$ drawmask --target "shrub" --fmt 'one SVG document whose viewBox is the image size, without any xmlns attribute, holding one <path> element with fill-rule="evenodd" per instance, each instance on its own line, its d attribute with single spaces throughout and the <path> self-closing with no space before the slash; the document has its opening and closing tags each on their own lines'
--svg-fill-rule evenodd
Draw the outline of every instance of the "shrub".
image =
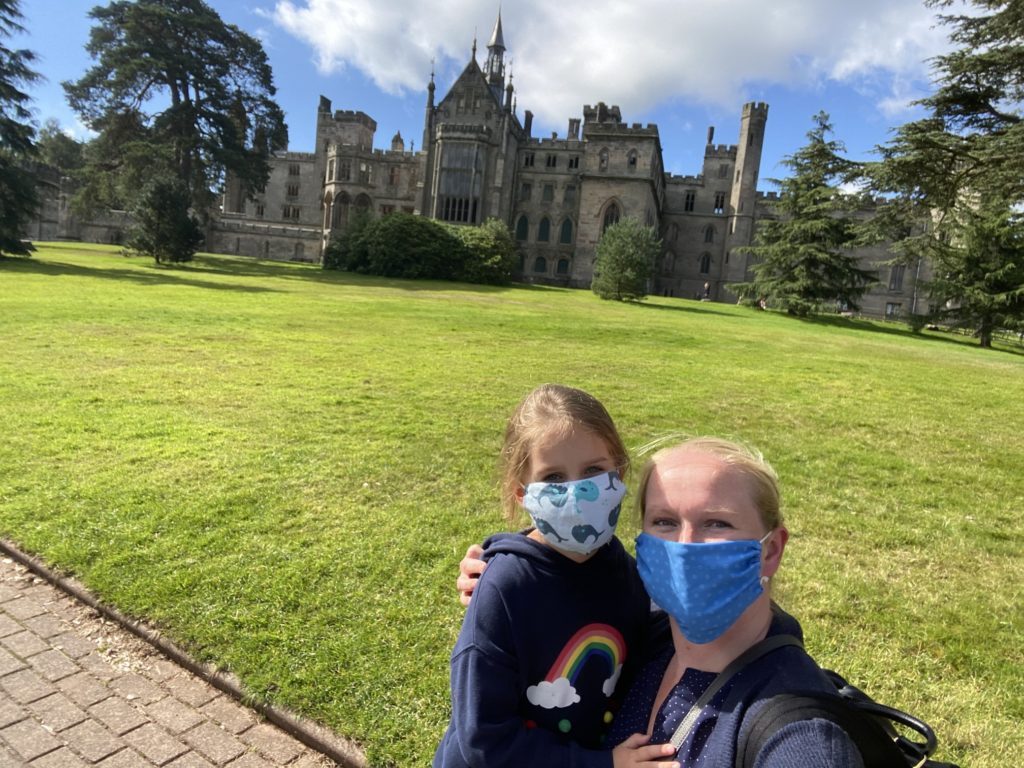
<svg viewBox="0 0 1024 768">
<path fill-rule="evenodd" d="M 652 227 L 645 226 L 634 218 L 625 218 L 607 228 L 598 244 L 592 286 L 592 291 L 604 299 L 639 301 L 645 297 L 652 266 L 659 253 L 661 243 Z"/>
<path fill-rule="evenodd" d="M 133 225 L 127 243 L 129 249 L 153 257 L 157 263 L 190 262 L 203 239 L 201 227 L 190 211 L 190 194 L 184 183 L 174 177 L 162 177 L 154 180 L 147 185 L 132 210 Z"/>
<path fill-rule="evenodd" d="M 516 248 L 507 225 L 497 219 L 491 218 L 479 227 L 452 227 L 452 231 L 460 240 L 467 251 L 462 273 L 458 278 L 466 282 L 485 284 L 505 284 L 510 281 L 516 265 Z"/>
</svg>

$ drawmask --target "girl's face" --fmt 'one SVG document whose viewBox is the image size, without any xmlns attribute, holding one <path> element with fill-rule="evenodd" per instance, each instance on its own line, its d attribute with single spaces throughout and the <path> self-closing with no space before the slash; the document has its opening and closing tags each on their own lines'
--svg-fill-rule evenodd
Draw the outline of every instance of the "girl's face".
<svg viewBox="0 0 1024 768">
<path fill-rule="evenodd" d="M 618 469 L 604 440 L 596 434 L 588 430 L 574 430 L 569 436 L 554 436 L 538 441 L 530 451 L 527 475 L 523 480 L 524 484 L 539 482 L 558 483 L 582 479 Z"/>
<path fill-rule="evenodd" d="M 645 495 L 644 532 L 663 539 L 686 543 L 761 539 L 767 532 L 753 498 L 752 480 L 717 457 L 701 452 L 682 449 L 661 457 L 650 476 Z"/>
</svg>

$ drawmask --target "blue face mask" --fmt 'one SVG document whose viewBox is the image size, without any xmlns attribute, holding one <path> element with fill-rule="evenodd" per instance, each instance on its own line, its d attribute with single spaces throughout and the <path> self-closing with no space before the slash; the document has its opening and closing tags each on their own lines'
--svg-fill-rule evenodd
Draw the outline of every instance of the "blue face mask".
<svg viewBox="0 0 1024 768">
<path fill-rule="evenodd" d="M 681 543 L 642 533 L 636 538 L 636 554 L 639 574 L 651 598 L 675 620 L 686 639 L 697 644 L 709 643 L 721 636 L 764 591 L 760 575 L 762 543 L 771 533 L 760 540 L 743 540 L 702 543 Z"/>
<path fill-rule="evenodd" d="M 626 490 L 616 471 L 612 471 L 594 477 L 561 483 L 532 483 L 525 486 L 522 504 L 531 516 L 538 530 L 553 547 L 581 554 L 589 554 L 610 541 L 614 534 Z"/>
</svg>

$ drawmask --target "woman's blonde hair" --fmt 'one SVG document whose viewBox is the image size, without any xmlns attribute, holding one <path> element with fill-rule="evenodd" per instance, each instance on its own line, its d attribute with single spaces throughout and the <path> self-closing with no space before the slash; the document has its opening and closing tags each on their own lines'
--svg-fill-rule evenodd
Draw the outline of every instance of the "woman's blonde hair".
<svg viewBox="0 0 1024 768">
<path fill-rule="evenodd" d="M 516 493 L 530 471 L 529 463 L 531 450 L 540 440 L 568 436 L 578 429 L 592 432 L 604 441 L 620 476 L 624 480 L 629 468 L 629 455 L 609 413 L 595 397 L 579 389 L 556 384 L 544 384 L 531 391 L 519 404 L 508 421 L 501 456 L 501 496 L 503 512 L 510 521 L 518 516 L 519 507 Z"/>
<path fill-rule="evenodd" d="M 641 471 L 637 490 L 636 503 L 641 527 L 644 519 L 646 490 L 652 474 L 659 461 L 669 454 L 684 450 L 702 453 L 716 457 L 751 480 L 754 503 L 766 528 L 772 530 L 782 525 L 779 482 L 774 470 L 759 451 L 743 444 L 719 437 L 696 437 L 686 439 L 659 449 L 647 459 Z"/>
</svg>

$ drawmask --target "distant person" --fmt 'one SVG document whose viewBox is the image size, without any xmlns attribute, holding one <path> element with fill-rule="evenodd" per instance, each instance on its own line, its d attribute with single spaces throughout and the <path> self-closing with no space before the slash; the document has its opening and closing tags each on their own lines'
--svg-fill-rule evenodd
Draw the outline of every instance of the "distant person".
<svg viewBox="0 0 1024 768">
<path fill-rule="evenodd" d="M 623 481 L 629 466 L 628 454 L 608 413 L 598 400 L 583 391 L 557 385 L 542 385 L 522 400 L 508 422 L 502 453 L 502 502 L 510 519 L 525 508 L 536 526 L 527 534 L 501 537 L 486 549 L 487 573 L 480 579 L 451 657 L 452 720 L 434 756 L 433 768 L 571 766 L 602 768 L 655 765 L 654 760 L 674 753 L 670 745 L 646 746 L 647 737 L 630 735 L 611 751 L 604 749 L 616 689 L 625 666 L 637 658 L 648 632 L 649 604 L 634 561 L 614 535 L 625 493 Z"/>
<path fill-rule="evenodd" d="M 642 471 L 638 499 L 643 530 L 636 547 L 639 573 L 652 600 L 669 614 L 672 642 L 652 651 L 614 719 L 607 743 L 610 748 L 643 734 L 653 744 L 667 744 L 701 697 L 731 663 L 766 638 L 788 635 L 803 638 L 799 623 L 770 600 L 770 582 L 780 566 L 788 535 L 781 516 L 778 484 L 774 471 L 757 452 L 719 438 L 697 438 L 654 453 Z M 704 768 L 733 768 L 745 723 L 751 722 L 772 697 L 781 694 L 835 693 L 834 685 L 802 647 L 785 645 L 747 664 L 691 715 L 676 758 L 679 764 Z M 783 726 L 762 745 L 753 763 L 756 768 L 863 768 L 862 757 L 848 734 L 833 721 L 814 717 Z M 461 564 L 459 587 L 464 602 L 470 599 L 472 576 L 484 568 L 472 546 Z"/>
<path fill-rule="evenodd" d="M 701 298 L 706 301 L 710 299 L 710 283 L 706 281 L 703 286 Z"/>
</svg>

